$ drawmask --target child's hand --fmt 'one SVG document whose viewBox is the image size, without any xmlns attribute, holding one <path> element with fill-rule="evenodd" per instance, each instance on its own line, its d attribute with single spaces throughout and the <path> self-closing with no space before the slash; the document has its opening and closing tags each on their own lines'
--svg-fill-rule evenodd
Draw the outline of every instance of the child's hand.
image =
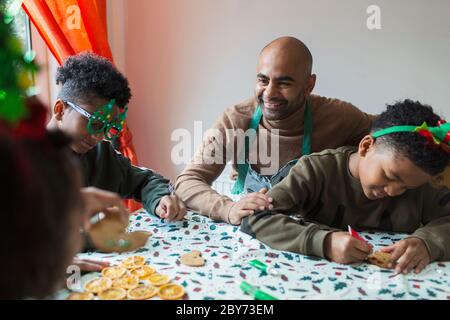
<svg viewBox="0 0 450 320">
<path fill-rule="evenodd" d="M 169 221 L 179 221 L 183 219 L 187 211 L 185 204 L 175 195 L 166 196 L 162 197 L 155 211 L 158 216 Z"/>
<path fill-rule="evenodd" d="M 72 263 L 76 265 L 80 268 L 81 271 L 92 272 L 100 271 L 104 268 L 108 267 L 109 263 L 104 261 L 84 259 L 80 259 L 76 257 L 74 257 Z"/>
<path fill-rule="evenodd" d="M 419 273 L 423 270 L 426 265 L 430 263 L 430 256 L 427 248 L 423 240 L 418 238 L 412 237 L 400 241 L 390 246 L 384 247 L 380 250 L 383 252 L 392 253 L 390 266 L 393 268 L 396 262 L 397 264 L 394 270 L 398 273 L 408 274 L 411 270 L 415 269 L 415 273 Z"/>
<path fill-rule="evenodd" d="M 90 221 L 92 217 L 100 212 L 107 214 L 109 209 L 115 207 L 114 211 L 118 213 L 123 223 L 127 226 L 128 222 L 130 213 L 123 203 L 123 201 L 119 195 L 115 193 L 93 187 L 81 188 L 81 192 L 85 205 L 85 214 L 84 229 L 89 230 L 91 226 Z"/>
<path fill-rule="evenodd" d="M 364 261 L 371 252 L 373 248 L 370 244 L 366 243 L 355 238 L 346 232 L 334 232 L 327 235 L 324 242 L 324 253 L 327 258 L 332 261 L 343 264 L 347 264 Z"/>
</svg>

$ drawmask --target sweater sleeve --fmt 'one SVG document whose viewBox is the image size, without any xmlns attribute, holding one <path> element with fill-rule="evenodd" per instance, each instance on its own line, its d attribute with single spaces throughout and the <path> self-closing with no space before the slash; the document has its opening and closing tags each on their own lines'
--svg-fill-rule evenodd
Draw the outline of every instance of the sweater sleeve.
<svg viewBox="0 0 450 320">
<path fill-rule="evenodd" d="M 162 197 L 170 194 L 169 187 L 169 180 L 149 169 L 135 166 L 131 164 L 130 160 L 122 155 L 119 152 L 113 151 L 117 160 L 117 165 L 121 168 L 117 168 L 123 173 L 123 178 L 119 188 L 119 194 L 125 198 L 131 198 L 142 203 L 147 212 L 154 214 L 157 206 Z"/>
<path fill-rule="evenodd" d="M 228 162 L 235 159 L 236 155 L 241 151 L 242 146 L 238 146 L 235 135 L 236 129 L 247 127 L 251 115 L 237 115 L 235 109 L 229 108 L 223 113 L 210 130 L 205 134 L 201 145 L 196 152 L 193 159 L 185 168 L 177 178 L 175 185 L 176 192 L 190 209 L 215 220 L 227 221 L 229 212 L 234 203 L 229 197 L 220 194 L 211 187 L 212 183 L 219 177 Z M 235 154 L 232 150 L 236 150 Z"/>
<path fill-rule="evenodd" d="M 274 210 L 259 212 L 244 219 L 241 228 L 242 231 L 256 238 L 274 249 L 293 252 L 308 255 L 314 255 L 324 258 L 323 244 L 326 236 L 335 230 L 327 226 L 314 223 L 306 222 L 302 219 L 298 221 L 288 216 L 290 214 L 298 214 L 302 216 L 304 211 L 306 204 L 314 206 L 315 198 L 319 191 L 318 189 L 321 183 L 315 179 L 313 171 L 309 165 L 308 161 L 302 158 L 291 170 L 288 176 L 278 184 L 269 192 L 269 196 L 273 198 Z"/>
<path fill-rule="evenodd" d="M 445 188 L 436 189 L 429 186 L 425 190 L 422 218 L 422 222 L 423 226 L 415 231 L 411 236 L 422 239 L 425 243 L 428 249 L 432 261 L 450 261 L 450 193 L 449 189 Z"/>
</svg>

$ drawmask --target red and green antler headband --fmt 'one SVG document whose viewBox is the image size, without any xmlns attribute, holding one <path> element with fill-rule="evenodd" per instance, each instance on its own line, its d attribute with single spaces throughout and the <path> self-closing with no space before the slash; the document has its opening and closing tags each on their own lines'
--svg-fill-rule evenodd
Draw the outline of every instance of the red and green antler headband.
<svg viewBox="0 0 450 320">
<path fill-rule="evenodd" d="M 398 132 L 415 132 L 425 137 L 431 145 L 440 146 L 448 153 L 450 153 L 450 123 L 440 120 L 437 127 L 429 127 L 425 121 L 421 126 L 412 126 L 408 125 L 400 126 L 395 126 L 383 129 L 376 132 L 371 135 L 375 138 L 385 135 Z"/>
</svg>

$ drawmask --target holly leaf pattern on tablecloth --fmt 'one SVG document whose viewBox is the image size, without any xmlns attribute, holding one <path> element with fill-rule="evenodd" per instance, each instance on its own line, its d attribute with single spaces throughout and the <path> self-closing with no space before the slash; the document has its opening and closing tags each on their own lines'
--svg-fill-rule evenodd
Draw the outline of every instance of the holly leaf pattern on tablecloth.
<svg viewBox="0 0 450 320">
<path fill-rule="evenodd" d="M 427 289 L 427 292 L 428 296 L 433 297 L 433 298 L 436 297 L 436 293 L 429 289 Z"/>
<path fill-rule="evenodd" d="M 321 293 L 321 289 L 315 285 L 313 283 L 312 288 L 313 290 L 320 294 Z"/>
<path fill-rule="evenodd" d="M 293 259 L 293 255 L 290 253 L 282 252 L 282 254 L 287 260 L 292 261 Z"/>
<path fill-rule="evenodd" d="M 365 290 L 359 287 L 358 288 L 358 292 L 363 296 L 367 296 L 367 294 Z"/>
<path fill-rule="evenodd" d="M 319 284 L 317 283 L 322 283 L 324 280 L 324 278 L 320 278 L 322 279 L 312 280 L 312 283 Z"/>
<path fill-rule="evenodd" d="M 146 258 L 149 264 L 155 266 L 157 273 L 166 274 L 175 282 L 186 287 L 186 295 L 184 299 L 247 299 L 252 298 L 244 294 L 239 285 L 244 280 L 257 287 L 266 289 L 280 299 L 297 300 L 323 294 L 345 295 L 345 299 L 448 299 L 450 286 L 450 263 L 446 262 L 431 264 L 427 271 L 426 277 L 416 276 L 408 276 L 408 291 L 398 286 L 397 281 L 391 281 L 390 276 L 394 274 L 391 270 L 382 270 L 367 264 L 339 265 L 320 258 L 273 250 L 255 239 L 241 235 L 240 230 L 233 234 L 229 225 L 214 224 L 215 228 L 210 228 L 213 224 L 205 216 L 202 223 L 194 225 L 190 222 L 188 227 L 168 233 L 169 228 L 179 227 L 182 223 L 174 224 L 155 223 L 156 217 L 144 222 L 144 218 L 138 219 L 143 226 L 137 229 L 152 231 L 153 236 L 146 245 L 147 251 L 140 251 Z M 207 259 L 206 266 L 199 268 L 187 267 L 179 264 L 179 255 L 198 249 Z M 277 277 L 266 275 L 259 277 L 261 271 L 249 265 L 249 260 L 257 259 L 271 266 L 281 274 Z M 366 239 L 372 238 L 375 247 L 390 245 L 393 238 L 400 238 L 374 232 L 368 237 L 366 231 L 360 234 Z M 80 258 L 103 259 L 114 265 L 129 255 L 103 255 L 98 253 L 80 254 Z M 386 278 L 387 283 L 377 289 L 368 290 L 368 280 L 377 275 Z M 130 229 L 134 228 L 138 222 L 131 217 Z M 197 293 L 193 288 L 202 288 Z M 230 240 L 220 241 L 226 236 Z M 379 239 L 386 236 L 385 240 Z"/>
<path fill-rule="evenodd" d="M 341 290 L 347 287 L 347 284 L 343 282 L 339 282 L 335 284 L 334 290 L 336 291 Z"/>
</svg>

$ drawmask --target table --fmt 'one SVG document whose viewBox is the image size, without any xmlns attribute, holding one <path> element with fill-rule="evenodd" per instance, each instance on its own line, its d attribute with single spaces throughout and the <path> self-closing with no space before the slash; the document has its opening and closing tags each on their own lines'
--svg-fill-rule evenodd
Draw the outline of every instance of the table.
<svg viewBox="0 0 450 320">
<path fill-rule="evenodd" d="M 252 299 L 241 291 L 239 286 L 242 281 L 247 281 L 279 299 L 443 299 L 450 300 L 450 262 L 439 262 L 430 264 L 420 274 L 400 275 L 395 276 L 394 271 L 381 269 L 375 266 L 366 264 L 342 265 L 330 262 L 324 259 L 274 250 L 240 231 L 238 227 L 232 226 L 225 223 L 217 223 L 206 217 L 190 212 L 186 216 L 188 221 L 168 223 L 141 210 L 131 217 L 130 231 L 145 230 L 153 233 L 144 247 L 130 253 L 117 254 L 87 253 L 79 254 L 80 258 L 104 260 L 115 264 L 131 255 L 141 255 L 147 258 L 147 263 L 155 267 L 159 273 L 170 275 L 174 282 L 184 286 L 186 293 L 185 299 L 205 300 L 212 299 Z M 406 235 L 389 233 L 360 232 L 362 236 L 377 248 L 401 240 Z M 192 250 L 200 250 L 207 263 L 202 267 L 190 267 L 182 265 L 179 261 L 179 256 Z M 281 274 L 277 277 L 267 274 L 247 264 L 254 258 L 269 264 Z M 58 299 L 64 299 L 69 291 L 65 290 L 58 294 Z"/>
</svg>

